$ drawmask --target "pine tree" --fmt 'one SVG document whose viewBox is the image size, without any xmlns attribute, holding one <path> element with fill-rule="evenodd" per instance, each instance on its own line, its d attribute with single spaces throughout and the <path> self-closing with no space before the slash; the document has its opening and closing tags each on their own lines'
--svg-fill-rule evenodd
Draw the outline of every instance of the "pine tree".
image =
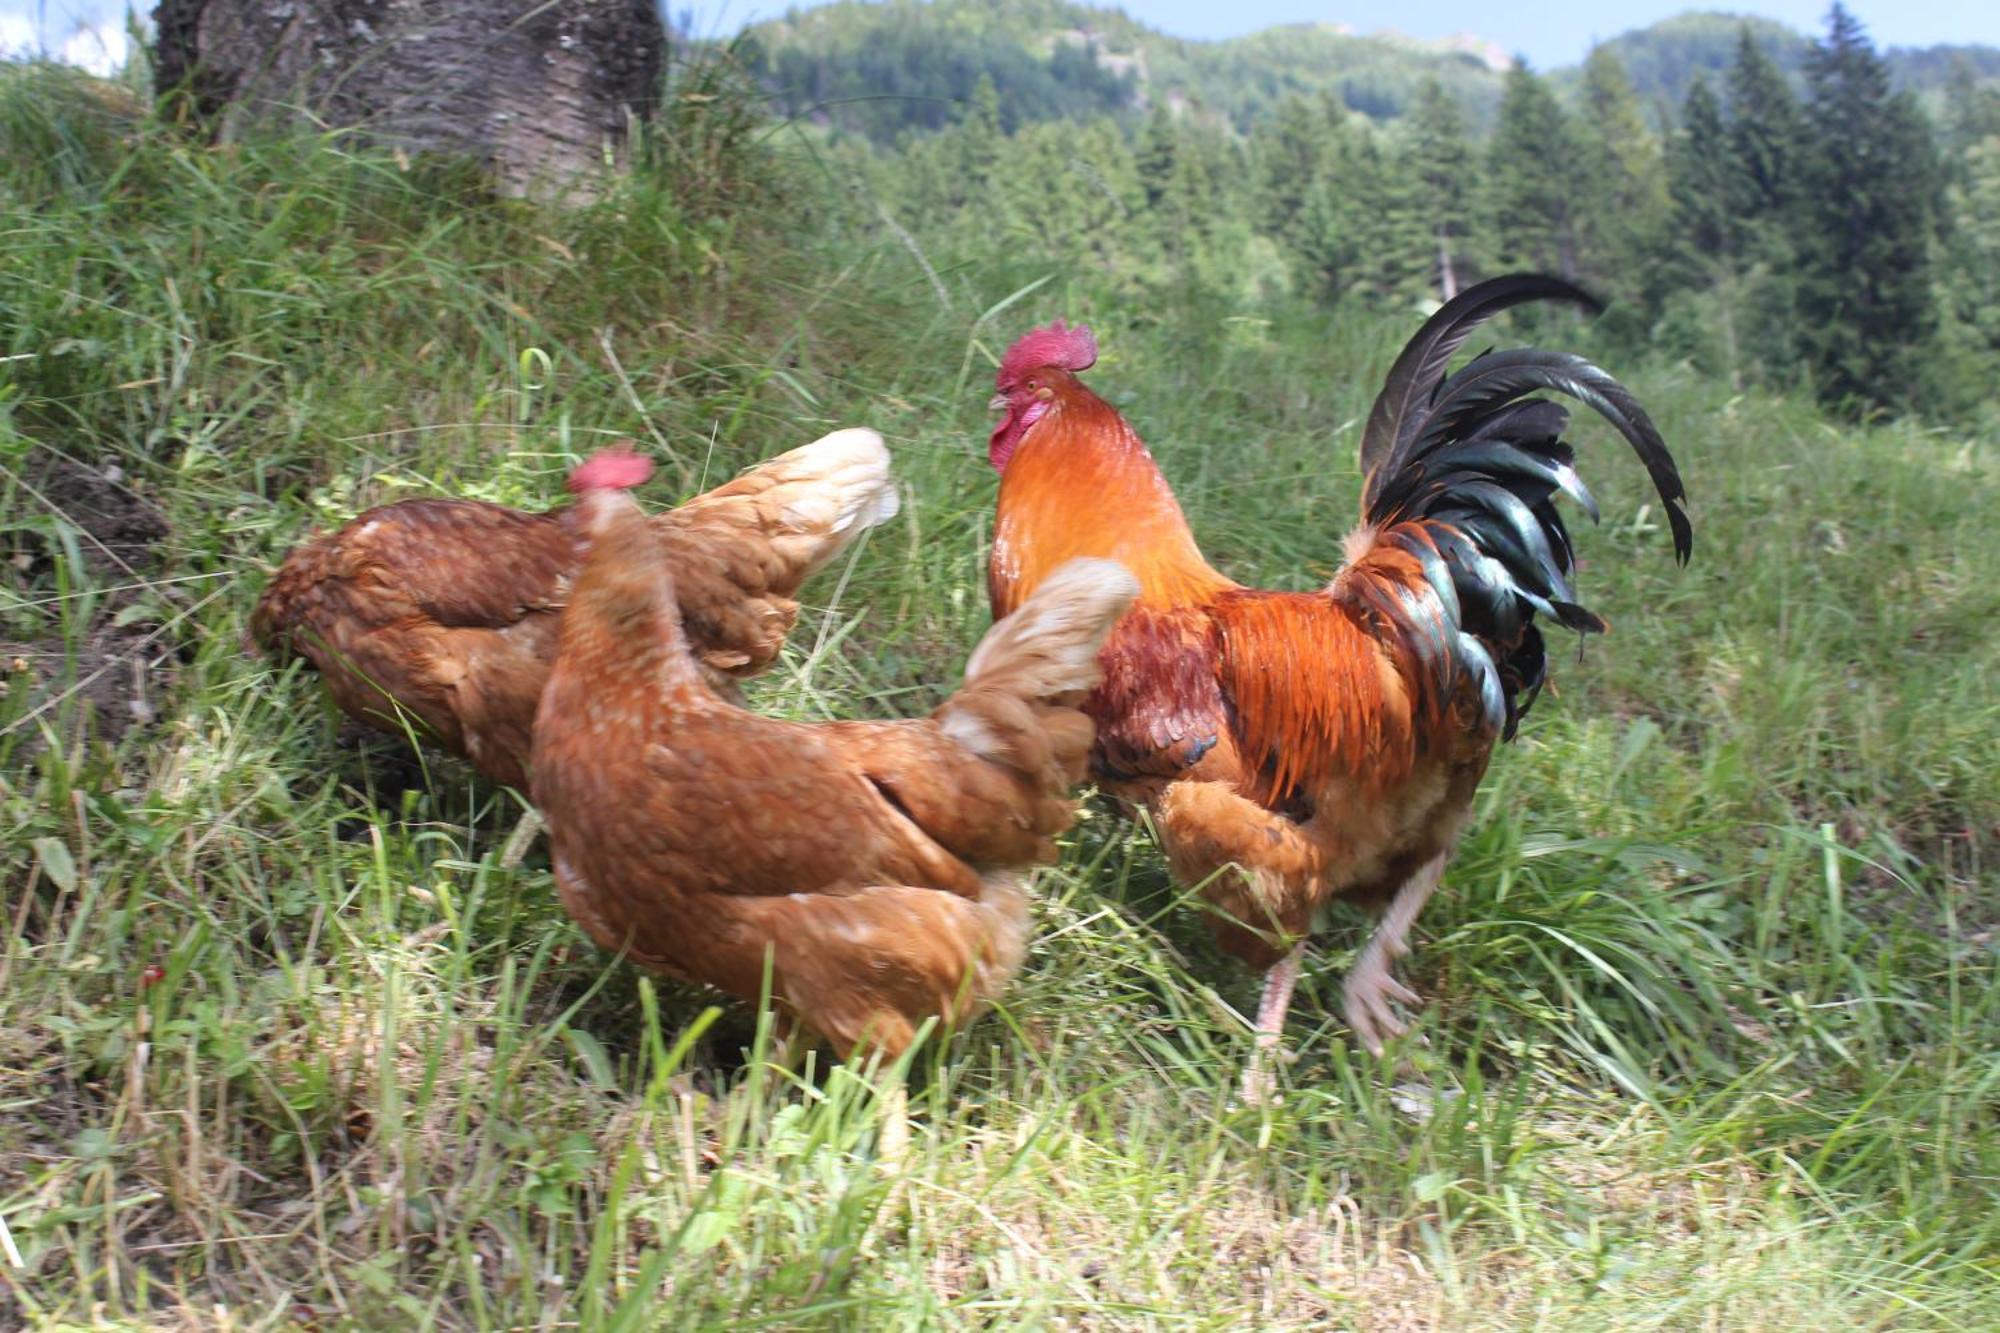
<svg viewBox="0 0 2000 1333">
<path fill-rule="evenodd" d="M 1642 284 L 1647 256 L 1657 248 L 1656 238 L 1667 211 L 1666 179 L 1659 142 L 1646 126 L 1637 96 L 1621 62 L 1609 47 L 1600 45 L 1592 50 L 1584 66 L 1583 115 L 1577 133 L 1580 149 L 1584 251 L 1580 266 L 1598 289 L 1607 293 L 1637 294 Z"/>
<path fill-rule="evenodd" d="M 1953 278 L 1947 293 L 1958 322 L 1976 332 L 1989 353 L 2000 353 L 2000 133 L 1993 133 L 1970 147 L 1964 156 L 1960 181 L 1953 187 L 1954 221 L 1947 252 Z"/>
<path fill-rule="evenodd" d="M 1697 76 L 1690 88 L 1681 115 L 1681 126 L 1670 142 L 1667 157 L 1671 226 L 1671 254 L 1676 270 L 1695 275 L 1704 286 L 1735 265 L 1741 235 L 1733 207 L 1734 174 L 1729 153 L 1730 141 L 1719 103 L 1704 77 Z"/>
<path fill-rule="evenodd" d="M 1475 169 L 1463 115 L 1457 103 L 1433 77 L 1423 84 L 1412 120 L 1413 137 L 1405 169 L 1418 188 L 1418 205 L 1435 253 L 1435 279 L 1441 299 L 1451 300 L 1467 277 L 1466 251 L 1474 229 L 1471 198 Z"/>
<path fill-rule="evenodd" d="M 1743 283 L 1742 228 L 1732 206 L 1735 176 L 1721 106 L 1704 77 L 1694 78 L 1682 110 L 1680 129 L 1670 137 L 1666 153 L 1669 201 L 1664 241 L 1653 261 L 1649 307 L 1660 314 L 1654 330 L 1654 344 L 1687 359 L 1707 373 L 1726 376 L 1734 386 L 1741 383 L 1743 370 L 1738 329 Z"/>
<path fill-rule="evenodd" d="M 1739 242 L 1782 267 L 1788 264 L 1789 236 L 1795 225 L 1808 138 L 1804 115 L 1783 74 L 1756 41 L 1747 26 L 1740 30 L 1735 60 L 1729 75 L 1729 154 L 1733 170 L 1729 201 L 1736 218 Z"/>
<path fill-rule="evenodd" d="M 1489 205 L 1494 237 L 1503 267 L 1535 269 L 1574 280 L 1579 276 L 1576 212 L 1578 150 L 1569 120 L 1544 83 L 1518 60 L 1507 76 L 1495 131 L 1488 150 Z"/>
<path fill-rule="evenodd" d="M 2000 135 L 2000 87 L 1980 81 L 1968 60 L 1962 54 L 1954 57 L 1947 79 L 1943 123 L 1946 145 L 1955 156 L 1963 155 L 1986 139 Z"/>
<path fill-rule="evenodd" d="M 1259 229 L 1293 248 L 1301 241 L 1301 227 L 1314 191 L 1328 175 L 1332 159 L 1337 151 L 1344 114 L 1338 103 L 1316 109 L 1306 98 L 1294 94 L 1281 103 L 1271 122 L 1254 137 L 1252 157 L 1256 178 Z"/>
<path fill-rule="evenodd" d="M 1173 116 L 1164 102 L 1156 102 L 1141 134 L 1136 152 L 1138 173 L 1143 191 L 1145 208 L 1149 210 L 1157 209 L 1166 193 L 1174 173 L 1178 135 Z"/>
<path fill-rule="evenodd" d="M 1322 264 L 1342 294 L 1355 296 L 1366 302 L 1399 310 L 1407 309 L 1426 294 L 1435 261 L 1435 242 L 1426 221 L 1422 183 L 1401 156 L 1386 154 L 1376 134 L 1365 130 L 1352 135 L 1343 147 L 1336 172 L 1323 191 L 1315 213 L 1325 227 Z"/>
<path fill-rule="evenodd" d="M 1800 331 L 1822 400 L 1846 407 L 1908 404 L 1914 394 L 1916 371 L 1937 321 L 1929 255 L 1940 174 L 1928 127 L 1908 94 L 1891 94 L 1887 70 L 1856 20 L 1836 2 L 1824 41 L 1816 42 L 1808 60 L 1811 147 L 1804 176 L 1806 208 L 1800 233 Z"/>
</svg>

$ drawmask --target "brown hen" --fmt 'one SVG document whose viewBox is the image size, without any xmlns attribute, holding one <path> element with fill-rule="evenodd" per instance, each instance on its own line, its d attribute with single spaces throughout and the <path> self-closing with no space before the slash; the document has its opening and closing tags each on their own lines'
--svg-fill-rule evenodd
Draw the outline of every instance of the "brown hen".
<svg viewBox="0 0 2000 1333">
<path fill-rule="evenodd" d="M 598 455 L 572 478 L 591 548 L 562 623 L 557 661 L 535 723 L 533 798 L 546 821 L 563 905 L 597 942 L 646 966 L 755 1001 L 769 964 L 773 999 L 845 1055 L 864 1043 L 893 1057 L 928 1018 L 962 1022 L 997 995 L 1021 960 L 1029 914 L 1020 871 L 1055 856 L 1054 838 L 1074 817 L 1066 792 L 1082 773 L 1093 729 L 1076 705 L 1097 677 L 1095 658 L 1106 632 L 1138 590 L 1133 577 L 1110 561 L 1081 561 L 1053 572 L 1038 593 L 989 632 L 968 663 L 965 685 L 925 720 L 812 724 L 759 717 L 709 691 L 677 615 L 673 559 L 622 488 L 639 476 L 632 455 Z"/>
<path fill-rule="evenodd" d="M 265 591 L 251 619 L 252 638 L 280 661 L 300 656 L 318 670 L 343 713 L 378 730 L 426 736 L 497 781 L 526 789 L 532 719 L 555 652 L 557 627 L 581 558 L 575 510 L 566 506 L 535 514 L 467 500 L 412 500 L 376 508 L 292 551 Z M 849 428 L 777 457 L 651 521 L 674 573 L 683 625 L 712 684 L 724 687 L 771 664 L 798 614 L 794 597 L 803 581 L 862 532 L 898 511 L 887 451 L 875 431 Z"/>
</svg>

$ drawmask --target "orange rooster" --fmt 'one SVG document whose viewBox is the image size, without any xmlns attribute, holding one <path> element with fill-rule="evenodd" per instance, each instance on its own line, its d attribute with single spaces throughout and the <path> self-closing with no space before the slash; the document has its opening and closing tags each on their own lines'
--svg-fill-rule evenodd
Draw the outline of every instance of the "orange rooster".
<svg viewBox="0 0 2000 1333">
<path fill-rule="evenodd" d="M 755 1001 L 769 965 L 772 997 L 794 1018 L 827 1038 L 844 1057 L 863 1044 L 894 1057 L 928 1018 L 959 1022 L 993 999 L 1020 963 L 1028 922 L 1019 869 L 1055 857 L 1054 838 L 1074 817 L 1066 792 L 1082 775 L 1092 732 L 1079 704 L 1098 676 L 1095 660 L 1106 633 L 1138 591 L 1132 576 L 1107 561 L 1080 561 L 1052 571 L 1038 592 L 992 629 L 970 658 L 964 686 L 924 721 L 809 723 L 764 718 L 715 695 L 676 614 L 675 561 L 624 489 L 643 479 L 651 464 L 631 453 L 602 453 L 576 470 L 577 517 L 590 549 L 563 616 L 555 665 L 535 720 L 532 796 L 546 823 L 560 895 L 567 910 L 597 942 L 644 965 Z"/>
<path fill-rule="evenodd" d="M 1525 394 L 1564 391 L 1601 412 L 1637 450 L 1661 498 L 1681 563 L 1692 550 L 1681 479 L 1660 435 L 1632 396 L 1604 371 L 1577 357 L 1528 349 L 1483 354 L 1447 377 L 1451 356 L 1479 323 L 1511 305 L 1551 298 L 1597 309 L 1589 295 L 1558 279 L 1516 274 L 1466 290 L 1427 321 L 1393 364 L 1361 436 L 1362 524 L 1346 539 L 1345 562 L 1328 586 L 1306 593 L 1243 588 L 1207 564 L 1164 477 L 1125 420 L 1076 378 L 1096 360 L 1091 332 L 1057 323 L 1021 337 L 999 367 L 990 460 L 1002 472 L 989 577 L 996 616 L 1022 604 L 1054 569 L 1077 557 L 1112 558 L 1136 573 L 1143 591 L 1102 652 L 1105 679 L 1088 704 L 1099 731 L 1091 766 L 1107 791 L 1148 810 L 1174 873 L 1212 901 L 1220 946 L 1268 975 L 1256 1022 L 1259 1052 L 1277 1045 L 1306 938 L 1330 900 L 1385 911 L 1345 982 L 1345 1017 L 1372 1053 L 1405 1028 L 1390 1005 L 1418 998 L 1391 975 L 1415 917 L 1436 887 L 1497 740 L 1509 738 L 1544 681 L 1545 655 L 1537 614 L 1584 634 L 1608 627 L 1574 600 L 1571 540 L 1552 501 L 1560 490 L 1596 518 L 1596 506 L 1574 471 L 1563 406 Z M 1245 1081 L 1246 1100 L 1259 1099 L 1265 1082 L 1254 1059 Z"/>
<path fill-rule="evenodd" d="M 525 789 L 532 719 L 555 652 L 557 628 L 580 557 L 575 512 L 567 506 L 536 514 L 466 500 L 412 500 L 370 509 L 337 531 L 320 536 L 292 551 L 261 597 L 251 620 L 252 638 L 282 661 L 295 654 L 319 669 L 336 704 L 351 718 L 398 735 L 414 728 L 498 781 Z M 898 512 L 887 451 L 875 431 L 847 429 L 780 456 L 652 520 L 675 573 L 684 624 L 712 684 L 726 689 L 773 661 L 796 617 L 799 584 L 861 532 Z"/>
</svg>

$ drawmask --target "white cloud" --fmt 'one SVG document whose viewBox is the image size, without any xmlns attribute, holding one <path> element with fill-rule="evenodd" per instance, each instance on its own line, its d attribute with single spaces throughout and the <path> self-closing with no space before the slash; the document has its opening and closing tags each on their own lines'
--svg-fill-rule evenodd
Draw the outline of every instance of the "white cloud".
<svg viewBox="0 0 2000 1333">
<path fill-rule="evenodd" d="M 79 27 L 64 40 L 59 52 L 60 59 L 101 77 L 108 76 L 124 66 L 129 54 L 129 39 L 122 24 L 107 23 Z"/>
<path fill-rule="evenodd" d="M 130 0 L 0 0 L 0 58 L 40 57 L 65 61 L 101 76 L 111 74 L 124 65 L 132 53 L 126 22 L 133 11 Z"/>
<path fill-rule="evenodd" d="M 26 15 L 10 12 L 0 12 L 0 57 L 17 57 L 31 53 L 37 46 L 34 24 Z"/>
</svg>

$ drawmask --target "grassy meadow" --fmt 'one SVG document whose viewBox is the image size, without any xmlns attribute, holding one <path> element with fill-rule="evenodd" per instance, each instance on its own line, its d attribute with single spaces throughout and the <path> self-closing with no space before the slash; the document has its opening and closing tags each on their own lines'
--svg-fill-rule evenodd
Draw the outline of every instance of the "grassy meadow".
<svg viewBox="0 0 2000 1333">
<path fill-rule="evenodd" d="M 1693 500 L 1695 563 L 1677 571 L 1640 470 L 1606 426 L 1576 432 L 1605 522 L 1578 534 L 1583 598 L 1617 627 L 1579 655 L 1552 644 L 1554 686 L 1500 757 L 1405 973 L 1430 1000 L 1413 1039 L 1374 1061 L 1350 1041 L 1337 1011 L 1358 922 L 1320 942 L 1294 1007 L 1279 1102 L 1248 1110 L 1234 1099 L 1257 982 L 1219 956 L 1147 836 L 1094 805 L 1039 886 L 1039 937 L 1005 1008 L 912 1058 L 913 1150 L 897 1170 L 879 1164 L 880 1086 L 861 1070 L 772 1067 L 758 1015 L 610 962 L 560 912 L 543 852 L 502 864 L 522 800 L 447 760 L 344 729 L 311 679 L 246 652 L 242 628 L 265 576 L 294 541 L 376 502 L 431 494 L 546 505 L 579 454 L 629 434 L 665 464 L 642 498 L 658 506 L 842 424 L 874 425 L 898 455 L 906 512 L 810 586 L 808 610 L 758 706 L 804 718 L 914 714 L 949 689 L 979 631 L 994 475 L 983 459 L 992 358 L 1032 320 L 1088 318 L 1106 352 L 1092 378 L 1154 446 L 1213 557 L 1235 576 L 1303 587 L 1333 568 L 1359 492 L 1353 446 L 1376 384 L 1416 319 L 1111 291 L 1086 268 L 927 253 L 919 239 L 851 222 L 807 189 L 812 164 L 741 166 L 762 148 L 754 123 L 683 110 L 637 180 L 573 211 L 487 198 L 473 179 L 327 140 L 200 148 L 153 124 L 118 89 L 36 66 L 0 69 L 0 822 L 0 1327 L 192 1329 L 574 1328 L 1989 1328 L 2000 1326 L 2000 895 L 2000 546 L 1995 438 L 1910 424 L 1832 425 L 1805 402 L 1739 393 L 1676 364 L 1615 362 L 1675 447 Z M 1590 353 L 1592 330 L 1564 318 L 1534 333 Z"/>
</svg>

